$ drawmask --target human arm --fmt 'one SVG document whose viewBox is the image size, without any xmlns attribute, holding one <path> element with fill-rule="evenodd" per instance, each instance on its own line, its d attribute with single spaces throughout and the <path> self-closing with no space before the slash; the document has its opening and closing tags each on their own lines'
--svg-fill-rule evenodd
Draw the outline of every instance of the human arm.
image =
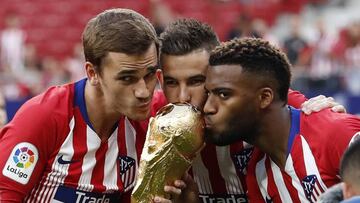
<svg viewBox="0 0 360 203">
<path fill-rule="evenodd" d="M 313 112 L 318 112 L 326 108 L 331 108 L 332 111 L 340 113 L 346 113 L 346 110 L 344 106 L 338 103 L 331 97 L 327 97 L 323 95 L 321 95 L 308 99 L 301 93 L 300 92 L 289 89 L 288 96 L 288 104 L 296 108 L 300 108 L 304 113 L 308 115 L 312 113 Z"/>
<path fill-rule="evenodd" d="M 14 118 L 0 133 L 0 149 L 1 153 L 0 158 L 0 167 L 1 171 L 0 178 L 0 198 L 1 202 L 21 202 L 30 192 L 39 181 L 43 172 L 49 157 L 50 151 L 55 147 L 52 143 L 51 138 L 55 131 L 54 127 L 51 127 L 53 121 L 48 115 L 52 114 L 43 115 L 44 112 L 40 105 L 32 106 L 34 105 L 25 104 L 19 111 Z"/>
</svg>

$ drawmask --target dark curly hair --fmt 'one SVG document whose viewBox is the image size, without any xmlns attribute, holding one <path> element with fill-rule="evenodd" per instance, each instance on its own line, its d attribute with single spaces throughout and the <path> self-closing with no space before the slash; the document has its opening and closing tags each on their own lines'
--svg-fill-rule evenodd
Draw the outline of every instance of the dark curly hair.
<svg viewBox="0 0 360 203">
<path fill-rule="evenodd" d="M 183 55 L 191 52 L 197 49 L 203 48 L 210 52 L 215 46 L 219 45 L 219 41 L 217 36 L 213 30 L 208 24 L 198 21 L 194 19 L 179 19 L 170 24 L 160 36 L 161 49 L 161 54 L 176 55 Z"/>
<path fill-rule="evenodd" d="M 255 73 L 262 76 L 270 81 L 275 81 L 277 88 L 277 92 L 281 100 L 286 102 L 288 91 L 290 84 L 291 74 L 290 70 L 291 66 L 286 55 L 277 48 L 269 43 L 268 41 L 256 38 L 235 38 L 233 40 L 223 43 L 215 48 L 212 52 L 209 60 L 210 66 L 225 65 L 241 65 L 243 71 Z"/>
</svg>

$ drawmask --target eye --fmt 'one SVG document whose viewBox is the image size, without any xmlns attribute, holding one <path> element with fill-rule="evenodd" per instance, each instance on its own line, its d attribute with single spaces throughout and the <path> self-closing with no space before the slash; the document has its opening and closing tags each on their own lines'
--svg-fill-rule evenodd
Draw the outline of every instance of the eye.
<svg viewBox="0 0 360 203">
<path fill-rule="evenodd" d="M 132 76 L 122 76 L 124 77 L 120 77 L 119 79 L 124 82 L 128 84 L 133 83 L 135 83 L 138 79 L 136 77 Z"/>
<path fill-rule="evenodd" d="M 228 99 L 231 95 L 227 92 L 218 92 L 218 97 L 219 95 L 220 99 L 224 100 Z"/>
<path fill-rule="evenodd" d="M 188 84 L 191 86 L 198 86 L 204 84 L 205 80 L 201 79 L 192 79 L 194 80 L 190 80 Z"/>
<path fill-rule="evenodd" d="M 154 70 L 150 72 L 145 75 L 145 78 L 150 78 L 154 76 L 155 76 L 156 71 Z"/>
<path fill-rule="evenodd" d="M 164 82 L 166 86 L 174 87 L 175 86 L 178 84 L 176 80 L 165 80 Z"/>
</svg>

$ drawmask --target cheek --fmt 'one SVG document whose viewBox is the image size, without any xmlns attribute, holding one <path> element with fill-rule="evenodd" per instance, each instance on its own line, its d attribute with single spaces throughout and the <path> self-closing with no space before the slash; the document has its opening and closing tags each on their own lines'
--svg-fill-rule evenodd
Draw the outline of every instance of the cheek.
<svg viewBox="0 0 360 203">
<path fill-rule="evenodd" d="M 133 101 L 135 97 L 134 94 L 133 88 L 129 86 L 130 87 L 116 87 L 116 90 L 112 92 L 117 92 L 111 95 L 113 98 L 114 102 L 120 105 L 129 103 Z"/>
<path fill-rule="evenodd" d="M 204 91 L 200 91 L 200 92 L 195 93 L 192 98 L 191 103 L 199 108 L 201 108 L 201 110 L 204 106 L 206 101 L 206 97 L 207 98 Z"/>
<path fill-rule="evenodd" d="M 221 126 L 225 125 L 224 126 L 228 125 L 233 121 L 234 117 L 236 118 L 239 112 L 235 105 L 233 105 L 225 103 L 218 106 L 217 115 L 217 120 L 221 125 Z"/>
<path fill-rule="evenodd" d="M 147 84 L 149 85 L 147 85 L 149 90 L 152 92 L 153 92 L 156 86 L 158 81 L 154 75 L 154 79 L 153 77 L 152 80 Z"/>
<path fill-rule="evenodd" d="M 178 93 L 177 88 L 172 88 L 164 87 L 163 90 L 166 98 L 169 103 L 174 103 L 179 102 Z"/>
</svg>

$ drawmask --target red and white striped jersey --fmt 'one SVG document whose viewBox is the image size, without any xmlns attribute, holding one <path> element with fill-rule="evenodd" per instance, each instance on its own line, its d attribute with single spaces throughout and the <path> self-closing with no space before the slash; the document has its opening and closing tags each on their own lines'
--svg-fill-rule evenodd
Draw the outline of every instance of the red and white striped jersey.
<svg viewBox="0 0 360 203">
<path fill-rule="evenodd" d="M 226 202 L 232 202 L 237 203 L 248 202 L 246 192 L 247 194 L 247 189 L 245 179 L 247 165 L 253 151 L 253 147 L 243 141 L 227 146 L 216 146 L 208 143 L 206 146 L 196 158 L 193 163 L 190 173 L 193 177 L 199 189 L 199 196 L 203 203 Z M 166 100 L 162 91 L 155 91 L 152 103 L 152 115 L 155 115 L 156 111 L 166 104 Z M 298 92 L 290 90 L 288 95 L 290 104 L 298 108 L 306 99 L 303 95 Z"/>
<path fill-rule="evenodd" d="M 132 121 L 125 117 L 121 117 L 115 126 L 112 134 L 107 140 L 102 142 L 89 121 L 84 100 L 84 91 L 86 79 L 76 83 L 50 88 L 44 93 L 30 100 L 24 104 L 11 122 L 0 133 L 0 168 L 2 172 L 0 176 L 0 203 L 9 200 L 31 202 L 121 202 L 122 194 L 133 188 L 138 167 L 138 162 L 145 138 L 146 131 L 141 123 Z"/>
<path fill-rule="evenodd" d="M 279 168 L 271 159 L 268 155 L 255 148 L 247 169 L 248 171 L 247 182 L 249 198 L 251 202 L 281 202 L 285 203 L 300 202 L 316 202 L 320 194 L 324 192 L 329 187 L 340 182 L 339 170 L 340 160 L 343 153 L 354 138 L 360 136 L 360 118 L 347 114 L 341 114 L 332 112 L 328 109 L 307 116 L 296 109 L 291 109 L 291 126 L 288 144 L 288 154 L 284 170 Z"/>
</svg>

